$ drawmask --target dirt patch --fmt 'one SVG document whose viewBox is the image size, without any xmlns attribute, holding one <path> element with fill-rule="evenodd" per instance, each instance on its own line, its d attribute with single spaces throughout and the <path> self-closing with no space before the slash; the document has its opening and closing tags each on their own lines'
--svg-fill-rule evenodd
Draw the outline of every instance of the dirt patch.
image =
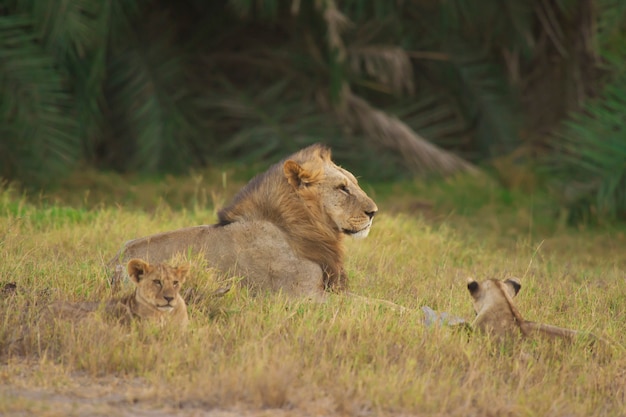
<svg viewBox="0 0 626 417">
<path fill-rule="evenodd" d="M 5 417 L 31 416 L 46 417 L 85 417 L 89 416 L 144 417 L 306 417 L 341 415 L 351 415 L 357 417 L 373 415 L 370 408 L 361 408 L 339 411 L 331 400 L 320 395 L 313 401 L 307 400 L 279 408 L 268 406 L 256 406 L 250 403 L 236 403 L 218 404 L 209 400 L 210 392 L 204 397 L 178 390 L 173 390 L 162 381 L 152 382 L 143 378 L 108 375 L 94 377 L 84 372 L 69 372 L 61 365 L 48 362 L 24 361 L 17 360 L 0 366 L 0 416 Z"/>
<path fill-rule="evenodd" d="M 68 392 L 62 392 L 40 389 L 19 389 L 9 386 L 0 386 L 0 414 L 6 417 L 11 417 L 36 415 L 41 417 L 98 416 L 143 417 L 187 416 L 201 417 L 229 417 L 246 416 L 253 417 L 298 415 L 292 410 L 278 410 L 274 409 L 260 410 L 230 409 L 232 410 L 208 409 L 193 406 L 162 404 L 154 405 L 145 400 L 133 401 L 127 397 L 127 393 L 121 392 L 112 393 L 99 396 L 94 394 L 94 390 L 90 388 Z"/>
<path fill-rule="evenodd" d="M 187 416 L 202 417 L 234 417 L 238 416 L 253 417 L 298 415 L 292 410 L 271 409 L 253 410 L 236 408 L 224 410 L 185 401 L 165 400 L 159 399 L 155 389 L 146 382 L 139 379 L 128 380 L 115 377 L 94 378 L 78 375 L 74 375 L 59 382 L 48 381 L 44 384 L 54 386 L 38 387 L 26 386 L 26 379 L 18 378 L 9 384 L 5 383 L 0 384 L 0 415 L 7 417 L 27 416 L 36 415 L 41 417 L 98 416 L 143 417 Z"/>
</svg>

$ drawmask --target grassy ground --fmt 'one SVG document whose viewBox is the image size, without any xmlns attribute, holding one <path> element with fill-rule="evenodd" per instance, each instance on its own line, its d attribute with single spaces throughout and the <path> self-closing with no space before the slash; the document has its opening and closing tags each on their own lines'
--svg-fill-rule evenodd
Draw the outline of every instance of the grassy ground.
<svg viewBox="0 0 626 417">
<path fill-rule="evenodd" d="M 53 327 L 39 323 L 38 308 L 53 300 L 83 301 L 109 295 L 104 264 L 125 240 L 163 230 L 215 221 L 213 203 L 222 204 L 241 184 L 219 174 L 182 179 L 166 178 L 157 183 L 124 180 L 115 176 L 114 186 L 99 176 L 88 183 L 68 183 L 64 192 L 29 199 L 7 189 L 0 194 L 0 283 L 16 282 L 17 294 L 4 295 L 0 307 L 0 414 L 5 415 L 233 415 L 429 415 L 446 416 L 623 415 L 626 405 L 626 343 L 626 239 L 623 228 L 567 228 L 547 196 L 523 196 L 482 180 L 461 178 L 432 184 L 364 185 L 382 209 L 367 240 L 348 241 L 347 267 L 353 293 L 395 302 L 410 309 L 405 312 L 336 295 L 322 305 L 287 299 L 279 295 L 251 297 L 243 290 L 190 305 L 191 330 L 186 335 L 144 327 L 125 328 L 95 318 L 81 324 L 59 323 Z M 557 346 L 531 341 L 501 350 L 483 336 L 471 336 L 446 328 L 424 327 L 420 310 L 423 305 L 469 319 L 474 315 L 464 281 L 467 276 L 482 278 L 519 276 L 523 287 L 516 301 L 525 318 L 603 335 L 616 343 L 612 357 L 598 356 L 581 345 Z M 216 287 L 216 277 L 192 259 L 192 278 L 185 286 L 203 291 Z"/>
</svg>

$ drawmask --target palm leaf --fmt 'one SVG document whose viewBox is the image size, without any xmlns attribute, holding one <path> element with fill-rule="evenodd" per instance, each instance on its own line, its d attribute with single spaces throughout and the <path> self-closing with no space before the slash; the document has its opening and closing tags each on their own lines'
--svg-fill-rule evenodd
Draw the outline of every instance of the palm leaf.
<svg viewBox="0 0 626 417">
<path fill-rule="evenodd" d="M 469 45 L 464 50 L 460 49 L 462 43 L 460 41 L 449 54 L 454 58 L 449 62 L 432 63 L 442 69 L 440 81 L 447 80 L 449 87 L 466 119 L 474 128 L 477 142 L 475 148 L 485 155 L 496 155 L 512 151 L 520 142 L 518 131 L 520 123 L 518 117 L 519 111 L 516 107 L 508 82 L 501 68 L 492 63 L 489 58 L 473 51 Z"/>
<path fill-rule="evenodd" d="M 106 56 L 108 36 L 110 30 L 111 2 L 102 2 L 98 0 L 63 0 L 56 2 L 38 0 L 33 2 L 30 12 L 43 39 L 46 48 L 59 64 L 66 68 L 74 80 L 74 96 L 77 103 L 77 118 L 80 128 L 79 136 L 83 142 L 84 153 L 91 159 L 95 152 L 94 139 L 102 135 L 102 109 L 104 101 L 103 88 L 106 66 Z"/>
<path fill-rule="evenodd" d="M 18 177 L 27 183 L 38 183 L 50 181 L 54 176 L 71 168 L 78 158 L 80 151 L 77 125 L 74 112 L 74 101 L 68 85 L 67 77 L 39 44 L 31 19 L 27 16 L 13 15 L 0 18 L 0 121 L 2 164 L 6 175 Z"/>
<path fill-rule="evenodd" d="M 551 174 L 557 189 L 564 190 L 563 198 L 565 203 L 571 210 L 573 214 L 589 213 L 592 206 L 596 208 L 596 215 L 610 219 L 626 216 L 626 143 L 623 139 L 626 133 L 623 123 L 623 116 L 626 111 L 626 78 L 622 77 L 606 87 L 603 96 L 587 104 L 581 112 L 572 115 L 555 134 L 553 144 L 555 152 L 546 162 L 546 169 Z M 579 192 L 571 192 L 572 187 L 577 187 Z M 573 222 L 580 219 L 572 217 Z"/>
<path fill-rule="evenodd" d="M 172 33 L 158 29 L 164 25 L 160 21 L 162 15 L 151 20 L 152 30 L 143 32 L 141 36 L 147 37 L 140 39 L 138 34 L 131 32 L 124 46 L 118 46 L 111 54 L 108 62 L 107 95 L 112 124 L 117 127 L 114 134 L 117 138 L 114 154 L 121 159 L 123 168 L 130 168 L 153 172 L 160 169 L 181 170 L 195 162 L 192 140 L 190 138 L 199 136 L 200 127 L 190 122 L 193 117 L 191 109 L 191 95 L 187 89 L 184 57 L 172 45 Z"/>
<path fill-rule="evenodd" d="M 437 173 L 443 175 L 447 175 L 461 171 L 475 173 L 479 172 L 473 165 L 453 154 L 437 147 L 419 135 L 399 119 L 373 107 L 363 99 L 353 94 L 349 89 L 345 87 L 342 97 L 344 104 L 343 112 L 340 113 L 342 120 L 353 128 L 362 132 L 370 139 L 402 155 L 408 168 L 412 171 L 418 173 Z"/>
<path fill-rule="evenodd" d="M 259 87 L 253 90 L 238 87 L 223 77 L 216 86 L 220 86 L 211 96 L 204 99 L 202 106 L 211 123 L 217 130 L 217 136 L 230 138 L 216 143 L 216 154 L 223 158 L 237 156 L 240 161 L 246 162 L 265 159 L 271 159 L 315 142 L 333 143 L 340 134 L 339 125 L 328 115 L 321 111 L 315 103 L 301 99 L 300 93 L 295 93 L 294 79 L 285 78 L 267 86 Z"/>
<path fill-rule="evenodd" d="M 46 50 L 54 60 L 57 66 L 64 69 L 72 80 L 73 93 L 76 104 L 76 116 L 85 159 L 94 160 L 96 146 L 103 138 L 103 111 L 105 106 L 104 87 L 107 64 L 106 59 L 110 44 L 124 43 L 132 26 L 132 22 L 139 14 L 139 2 L 134 1 L 116 2 L 103 2 L 99 0 L 61 0 L 52 2 L 47 0 L 17 0 L 13 6 L 14 11 L 30 16 L 34 29 Z"/>
<path fill-rule="evenodd" d="M 349 67 L 354 74 L 359 75 L 364 74 L 372 78 L 383 87 L 389 88 L 390 92 L 398 95 L 409 94 L 413 94 L 414 90 L 414 77 L 412 65 L 409 57 L 406 52 L 402 48 L 396 47 L 377 45 L 366 45 L 364 46 L 352 46 L 348 47 L 348 63 Z"/>
</svg>

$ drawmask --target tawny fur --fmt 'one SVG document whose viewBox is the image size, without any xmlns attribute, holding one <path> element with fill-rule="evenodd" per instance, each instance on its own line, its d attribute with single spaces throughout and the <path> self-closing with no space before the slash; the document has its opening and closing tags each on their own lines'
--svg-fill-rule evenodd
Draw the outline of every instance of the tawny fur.
<svg viewBox="0 0 626 417">
<path fill-rule="evenodd" d="M 141 259 L 131 259 L 127 265 L 128 274 L 135 285 L 135 290 L 130 294 L 120 298 L 108 300 L 103 303 L 99 302 L 84 302 L 80 303 L 58 302 L 47 306 L 47 311 L 51 316 L 66 319 L 83 319 L 100 310 L 107 319 L 112 319 L 126 324 L 132 320 L 144 320 L 153 321 L 163 325 L 173 325 L 184 329 L 188 324 L 187 306 L 180 294 L 180 289 L 186 278 L 189 270 L 187 266 L 174 267 L 164 264 L 157 264 L 151 265 Z"/>
<path fill-rule="evenodd" d="M 496 339 L 501 341 L 506 338 L 516 336 L 529 337 L 542 336 L 540 337 L 564 339 L 571 342 L 581 337 L 586 337 L 592 340 L 598 339 L 591 334 L 550 325 L 526 321 L 515 306 L 513 299 L 522 287 L 517 278 L 511 278 L 503 281 L 492 279 L 479 283 L 469 277 L 467 287 L 473 299 L 476 317 L 472 324 L 473 328 L 490 334 Z"/>
<path fill-rule="evenodd" d="M 231 204 L 218 213 L 219 224 L 189 227 L 129 241 L 108 264 L 117 270 L 114 280 L 120 278 L 120 263 L 132 257 L 140 257 L 155 262 L 162 262 L 177 254 L 200 253 L 207 261 L 207 265 L 229 274 L 244 277 L 243 283 L 255 289 L 284 292 L 294 295 L 320 296 L 327 289 L 340 290 L 345 288 L 346 282 L 343 266 L 344 253 L 343 238 L 346 234 L 364 238 L 368 234 L 377 206 L 359 186 L 353 174 L 332 163 L 330 149 L 320 145 L 313 145 L 290 156 L 250 181 L 235 197 Z"/>
</svg>

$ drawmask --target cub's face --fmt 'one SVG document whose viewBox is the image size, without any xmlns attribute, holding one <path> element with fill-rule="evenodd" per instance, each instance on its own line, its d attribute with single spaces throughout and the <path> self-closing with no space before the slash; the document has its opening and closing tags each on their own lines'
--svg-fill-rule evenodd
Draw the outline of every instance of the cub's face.
<svg viewBox="0 0 626 417">
<path fill-rule="evenodd" d="M 321 210 L 321 215 L 337 231 L 356 238 L 363 238 L 368 235 L 375 215 L 378 210 L 377 206 L 374 202 L 359 186 L 357 180 L 352 173 L 334 164 L 330 159 L 330 151 L 322 150 L 317 158 L 299 164 L 292 160 L 286 161 L 284 165 L 285 175 L 290 183 L 311 208 Z"/>
<path fill-rule="evenodd" d="M 128 273 L 131 279 L 135 284 L 137 288 L 137 298 L 150 306 L 155 308 L 163 312 L 172 312 L 180 303 L 184 303 L 179 295 L 180 289 L 186 278 L 188 273 L 188 266 L 173 267 L 165 264 L 159 264 L 151 265 L 140 259 L 131 259 L 127 264 Z"/>
</svg>

